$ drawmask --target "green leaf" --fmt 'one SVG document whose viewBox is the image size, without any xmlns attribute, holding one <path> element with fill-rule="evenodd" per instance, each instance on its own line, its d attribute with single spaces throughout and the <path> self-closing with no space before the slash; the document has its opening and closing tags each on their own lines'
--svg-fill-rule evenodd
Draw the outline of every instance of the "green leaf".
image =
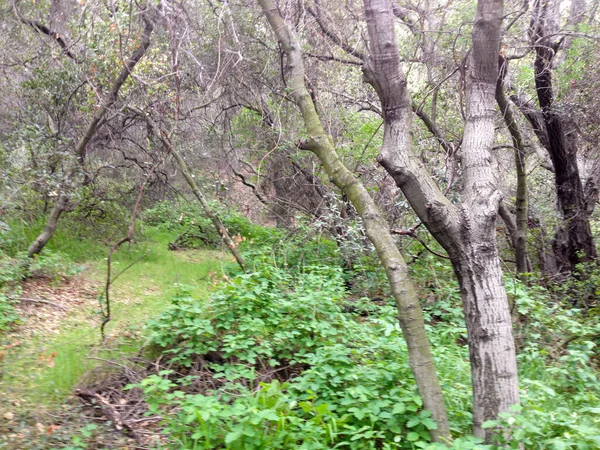
<svg viewBox="0 0 600 450">
<path fill-rule="evenodd" d="M 406 437 L 407 440 L 411 442 L 414 442 L 419 440 L 420 439 L 420 435 L 416 432 L 409 432 Z"/>
<path fill-rule="evenodd" d="M 407 422 L 406 426 L 409 428 L 415 427 L 421 423 L 421 419 L 418 417 L 413 417 Z"/>
<path fill-rule="evenodd" d="M 395 405 L 392 412 L 394 414 L 404 414 L 406 411 L 406 405 L 403 403 L 399 403 Z"/>
<path fill-rule="evenodd" d="M 236 430 L 231 432 L 230 432 L 226 435 L 225 440 L 225 442 L 226 444 L 230 444 L 238 439 L 242 436 L 242 432 L 240 430 Z"/>
<path fill-rule="evenodd" d="M 437 423 L 433 420 L 429 418 L 424 418 L 426 419 L 422 419 L 421 422 L 426 428 L 430 430 L 434 430 L 438 428 Z"/>
</svg>

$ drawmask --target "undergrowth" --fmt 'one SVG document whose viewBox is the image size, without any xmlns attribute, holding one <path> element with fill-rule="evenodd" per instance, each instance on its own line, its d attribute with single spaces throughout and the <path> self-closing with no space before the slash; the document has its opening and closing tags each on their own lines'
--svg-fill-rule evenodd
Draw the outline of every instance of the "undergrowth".
<svg viewBox="0 0 600 450">
<path fill-rule="evenodd" d="M 196 298 L 182 286 L 166 312 L 148 324 L 148 332 L 155 352 L 167 368 L 128 388 L 142 389 L 152 414 L 163 417 L 162 425 L 168 448 L 185 449 L 289 449 L 447 448 L 430 442 L 430 431 L 436 427 L 417 394 L 407 360 L 406 348 L 390 297 L 372 299 L 358 296 L 361 292 L 384 292 L 368 251 L 360 255 L 359 277 L 340 267 L 341 258 L 326 240 L 307 239 L 314 251 L 295 258 L 292 253 L 273 251 L 273 246 L 253 248 L 253 273 L 230 275 L 208 299 Z M 506 285 L 518 319 L 520 377 L 522 389 L 522 410 L 506 413 L 497 421 L 486 423 L 486 427 L 502 426 L 513 431 L 509 439 L 501 435 L 496 445 L 486 445 L 470 434 L 470 380 L 466 334 L 459 294 L 450 266 L 428 255 L 415 262 L 411 268 L 424 300 L 423 308 L 448 409 L 455 449 L 531 448 L 536 449 L 591 449 L 600 447 L 600 385 L 597 378 L 597 345 L 600 328 L 587 310 L 575 308 L 550 289 L 508 278 Z M 314 249 L 320 246 L 318 258 Z"/>
<path fill-rule="evenodd" d="M 244 275 L 226 256 L 219 266 L 190 254 L 169 251 L 167 246 L 188 229 L 198 226 L 205 235 L 191 246 L 202 246 L 207 255 L 220 244 L 198 209 L 185 204 L 179 209 L 160 204 L 146 213 L 136 242 L 115 255 L 116 270 L 140 259 L 114 286 L 116 295 L 153 299 L 135 308 L 116 309 L 115 314 L 129 324 L 154 315 L 142 331 L 138 325 L 135 332 L 149 341 L 144 354 L 153 360 L 141 381 L 127 386 L 137 403 L 142 394 L 150 417 L 161 417 L 160 428 L 163 436 L 157 448 L 188 449 L 442 449 L 441 444 L 432 444 L 430 433 L 436 426 L 419 398 L 408 363 L 406 346 L 397 323 L 397 313 L 375 254 L 360 238 L 341 247 L 301 220 L 295 233 L 260 227 L 227 210 L 218 211 L 235 237 L 252 270 Z M 415 247 L 410 270 L 418 289 L 450 420 L 454 449 L 530 448 L 535 449 L 600 449 L 600 384 L 598 378 L 600 332 L 596 299 L 600 277 L 596 267 L 580 267 L 582 275 L 558 286 L 532 278 L 522 281 L 507 276 L 506 284 L 513 310 L 521 387 L 521 409 L 509 412 L 484 426 L 511 429 L 511 435 L 500 435 L 493 446 L 470 435 L 471 415 L 470 372 L 466 330 L 457 286 L 450 264 Z M 15 253 L 1 255 L 4 317 L 12 321 L 10 300 L 23 277 L 36 273 L 59 279 L 71 265 L 61 266 L 62 259 L 80 261 L 97 253 L 99 248 L 91 241 L 80 244 L 66 238 L 56 242 L 25 271 L 15 262 L 21 257 Z M 73 448 L 85 447 L 95 434 L 88 430 L 70 438 Z M 203 287 L 209 283 L 214 290 L 210 296 Z M 111 388 L 112 395 L 130 395 Z"/>
</svg>

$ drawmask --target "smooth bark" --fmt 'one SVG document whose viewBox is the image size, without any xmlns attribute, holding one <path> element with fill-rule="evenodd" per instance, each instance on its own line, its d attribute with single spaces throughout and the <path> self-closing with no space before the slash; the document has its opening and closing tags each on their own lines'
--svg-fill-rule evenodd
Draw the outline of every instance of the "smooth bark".
<svg viewBox="0 0 600 450">
<path fill-rule="evenodd" d="M 216 213 L 212 209 L 194 179 L 194 178 L 181 154 L 171 146 L 169 144 L 169 151 L 175 158 L 186 180 L 194 195 L 201 205 L 205 213 L 210 219 L 221 237 L 223 242 L 231 252 L 242 271 L 246 271 L 246 264 L 237 247 L 229 235 L 226 228 Z"/>
<path fill-rule="evenodd" d="M 329 136 L 325 132 L 314 104 L 305 84 L 305 74 L 299 42 L 290 26 L 282 18 L 273 0 L 258 0 L 271 27 L 288 58 L 289 72 L 288 82 L 292 97 L 302 114 L 306 130 L 309 137 L 302 147 L 311 151 L 318 157 L 330 179 L 350 200 L 361 217 L 368 237 L 376 249 L 380 260 L 385 269 L 398 310 L 400 324 L 408 346 L 409 362 L 426 409 L 430 410 L 439 428 L 431 432 L 436 441 L 447 441 L 450 435 L 443 397 L 425 328 L 421 308 L 414 288 L 408 276 L 408 268 L 399 250 L 386 222 L 372 199 L 360 181 L 342 162 L 337 154 Z"/>
<path fill-rule="evenodd" d="M 187 163 L 179 151 L 175 149 L 166 133 L 161 130 L 149 116 L 142 111 L 132 108 L 130 109 L 136 113 L 145 120 L 155 136 L 160 139 L 168 153 L 173 155 L 187 183 L 194 195 L 201 205 L 206 215 L 208 216 L 222 240 L 229 250 L 237 263 L 244 272 L 246 271 L 246 262 L 239 252 L 238 247 L 231 238 L 226 228 L 219 217 L 210 206 L 204 195 L 198 186 L 191 172 Z"/>
<path fill-rule="evenodd" d="M 39 254 L 55 233 L 59 219 L 63 213 L 67 210 L 69 202 L 69 198 L 65 193 L 60 193 L 52 210 L 49 215 L 45 226 L 43 230 L 31 244 L 28 250 L 28 257 L 32 259 L 35 255 Z"/>
<path fill-rule="evenodd" d="M 462 193 L 463 202 L 459 207 L 454 205 L 445 197 L 412 148 L 412 113 L 406 78 L 401 68 L 394 26 L 392 0 L 364 0 L 371 51 L 364 68 L 365 80 L 373 86 L 380 98 L 384 119 L 384 143 L 378 160 L 393 178 L 419 217 L 450 257 L 459 282 L 468 332 L 473 389 L 473 431 L 475 435 L 491 440 L 496 431 L 482 428 L 483 421 L 497 419 L 500 412 L 509 411 L 510 406 L 519 403 L 517 368 L 510 313 L 497 250 L 495 230 L 497 213 L 502 196 L 497 185 L 497 175 L 491 152 L 494 139 L 495 93 L 498 72 L 497 63 L 503 8 L 502 0 L 479 0 L 473 31 L 473 46 L 469 60 L 467 84 L 467 115 L 462 148 L 464 187 Z"/>
</svg>

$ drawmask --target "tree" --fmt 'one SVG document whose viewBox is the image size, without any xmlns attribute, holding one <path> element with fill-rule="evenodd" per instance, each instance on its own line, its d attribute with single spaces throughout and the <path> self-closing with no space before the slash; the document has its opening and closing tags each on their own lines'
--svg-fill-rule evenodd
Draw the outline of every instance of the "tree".
<svg viewBox="0 0 600 450">
<path fill-rule="evenodd" d="M 349 198 L 361 217 L 368 237 L 374 246 L 387 275 L 398 309 L 400 324 L 409 349 L 409 362 L 425 407 L 430 410 L 438 428 L 432 432 L 435 440 L 442 441 L 449 439 L 450 435 L 442 393 L 425 329 L 422 313 L 416 293 L 408 275 L 408 268 L 390 232 L 387 224 L 374 202 L 358 178 L 344 166 L 334 148 L 330 137 L 326 134 L 310 94 L 306 88 L 304 67 L 300 45 L 292 28 L 285 22 L 273 0 L 259 0 L 260 5 L 288 60 L 290 95 L 301 112 L 308 137 L 300 146 L 309 150 L 317 156 L 334 184 Z"/>
<path fill-rule="evenodd" d="M 472 47 L 468 60 L 466 87 L 466 122 L 462 146 L 462 163 L 464 178 L 461 203 L 455 206 L 446 198 L 414 152 L 411 135 L 412 113 L 406 78 L 401 68 L 394 23 L 393 5 L 391 0 L 364 0 L 370 43 L 370 55 L 364 66 L 365 80 L 372 85 L 379 96 L 384 119 L 384 144 L 378 160 L 392 177 L 424 224 L 449 255 L 459 282 L 468 332 L 473 390 L 473 433 L 489 441 L 495 432 L 481 427 L 485 421 L 497 419 L 500 413 L 519 403 L 517 367 L 511 320 L 496 243 L 496 219 L 502 195 L 498 188 L 491 150 L 494 142 L 495 93 L 498 76 L 498 58 L 503 10 L 502 0 L 479 0 L 472 32 Z"/>
<path fill-rule="evenodd" d="M 530 99 L 518 94 L 510 96 L 528 120 L 551 159 L 558 208 L 563 219 L 554 236 L 553 249 L 559 272 L 571 273 L 577 263 L 597 260 L 597 253 L 589 222 L 590 215 L 593 211 L 598 198 L 598 174 L 593 174 L 583 186 L 578 165 L 578 148 L 576 139 L 570 135 L 568 124 L 558 108 L 553 79 L 554 66 L 558 52 L 563 46 L 570 45 L 570 39 L 560 38 L 557 32 L 557 10 L 554 3 L 536 0 L 533 5 L 530 32 L 531 45 L 535 52 L 534 68 L 535 90 L 539 106 L 539 111 Z M 582 20 L 581 2 L 573 2 L 572 16 L 575 26 Z"/>
<path fill-rule="evenodd" d="M 507 225 L 515 252 L 516 266 L 517 273 L 522 274 L 531 271 L 531 263 L 528 257 L 526 245 L 527 231 L 527 188 L 526 155 L 524 140 L 508 99 L 505 93 L 504 81 L 506 74 L 508 62 L 504 57 L 500 56 L 499 64 L 500 68 L 496 88 L 496 100 L 507 128 L 511 136 L 517 177 L 517 182 L 515 208 L 515 220 L 504 205 L 500 205 L 499 213 Z"/>
<path fill-rule="evenodd" d="M 105 122 L 103 122 L 108 111 L 117 103 L 120 90 L 131 74 L 135 67 L 145 54 L 150 46 L 150 40 L 154 27 L 153 19 L 145 11 L 143 19 L 145 25 L 140 42 L 128 59 L 123 63 L 123 67 L 105 95 L 101 103 L 93 115 L 85 131 L 78 141 L 74 153 L 80 167 L 74 167 L 66 177 L 69 182 L 76 178 L 81 169 L 84 173 L 84 184 L 90 181 L 89 176 L 85 171 L 86 158 L 88 145 L 99 129 Z M 61 215 L 67 210 L 69 202 L 69 188 L 63 185 L 60 189 L 54 206 L 48 217 L 46 224 L 43 230 L 30 245 L 27 253 L 30 258 L 41 252 L 54 234 Z"/>
</svg>

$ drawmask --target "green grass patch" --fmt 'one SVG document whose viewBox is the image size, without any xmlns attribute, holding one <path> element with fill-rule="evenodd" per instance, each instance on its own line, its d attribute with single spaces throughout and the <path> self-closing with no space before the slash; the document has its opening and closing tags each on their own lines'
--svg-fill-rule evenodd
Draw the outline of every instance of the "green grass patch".
<svg viewBox="0 0 600 450">
<path fill-rule="evenodd" d="M 110 290 L 112 318 L 106 328 L 108 338 L 105 344 L 101 345 L 99 302 L 89 298 L 85 304 L 69 311 L 69 315 L 59 326 L 55 335 L 39 332 L 24 340 L 15 335 L 8 338 L 25 342 L 8 353 L 0 364 L 0 390 L 10 393 L 9 397 L 20 399 L 24 406 L 34 404 L 44 407 L 51 407 L 64 400 L 77 384 L 82 375 L 98 364 L 100 359 L 115 361 L 137 352 L 144 342 L 142 326 L 150 319 L 160 314 L 170 303 L 176 284 L 185 284 L 199 298 L 205 297 L 212 287 L 211 273 L 219 274 L 230 259 L 226 254 L 214 249 L 173 252 L 168 250 L 168 243 L 175 237 L 174 233 L 149 230 L 144 238 L 130 246 L 125 246 L 113 256 L 112 271 L 113 277 L 126 269 L 114 282 Z M 57 235 L 48 250 L 64 253 L 70 258 L 86 265 L 85 278 L 91 280 L 99 298 L 103 292 L 106 275 L 106 247 L 91 241 L 80 241 L 65 235 Z"/>
</svg>

